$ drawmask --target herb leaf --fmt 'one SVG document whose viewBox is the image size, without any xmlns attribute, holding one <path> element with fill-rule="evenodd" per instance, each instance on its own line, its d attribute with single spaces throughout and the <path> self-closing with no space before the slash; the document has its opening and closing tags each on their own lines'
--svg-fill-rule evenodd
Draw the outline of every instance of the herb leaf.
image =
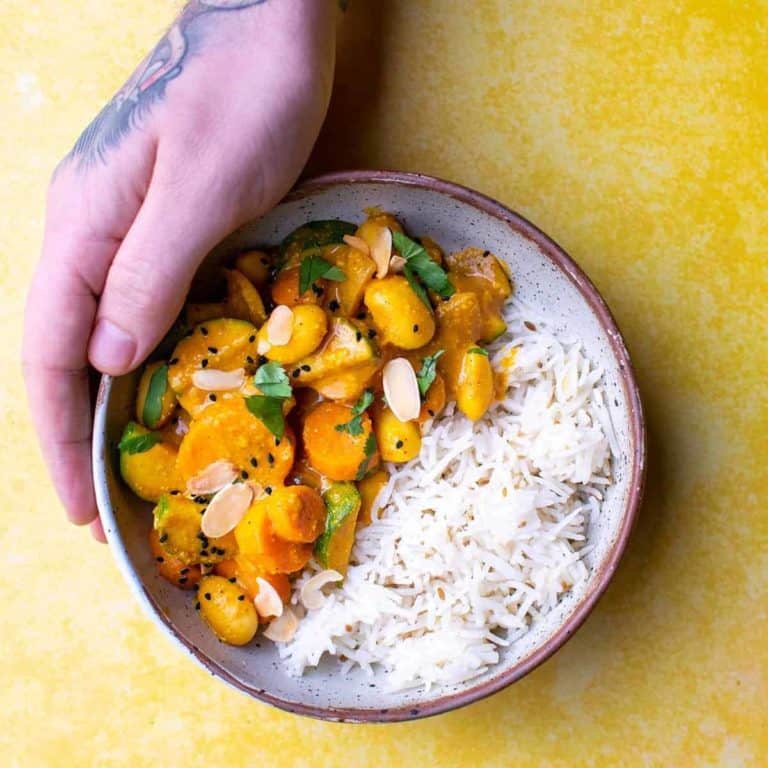
<svg viewBox="0 0 768 768">
<path fill-rule="evenodd" d="M 365 411 L 373 402 L 374 396 L 370 390 L 366 389 L 363 393 L 358 401 L 352 408 L 353 418 L 347 423 L 335 425 L 335 430 L 341 432 L 347 432 L 352 436 L 358 436 L 363 433 L 362 416 Z"/>
<path fill-rule="evenodd" d="M 372 460 L 376 453 L 377 449 L 375 434 L 371 432 L 366 440 L 364 450 L 366 458 L 359 466 L 357 474 L 355 478 L 357 481 L 362 480 L 369 471 Z"/>
<path fill-rule="evenodd" d="M 245 398 L 248 410 L 256 417 L 261 420 L 273 435 L 279 439 L 282 439 L 285 429 L 285 425 L 282 407 L 282 398 L 271 397 L 259 395 L 253 395 Z"/>
<path fill-rule="evenodd" d="M 426 250 L 419 244 L 401 232 L 392 231 L 393 244 L 415 274 L 423 281 L 425 285 L 443 298 L 447 298 L 455 293 L 455 288 L 451 283 L 445 270 L 430 258 Z"/>
<path fill-rule="evenodd" d="M 289 378 L 281 365 L 275 362 L 269 362 L 259 367 L 255 374 L 253 381 L 263 394 L 268 397 L 279 398 L 289 398 L 292 394 Z"/>
<path fill-rule="evenodd" d="M 301 261 L 299 275 L 299 293 L 304 294 L 316 280 L 323 278 L 329 280 L 340 282 L 346 280 L 346 275 L 341 269 L 331 264 L 319 255 L 313 254 L 306 257 Z"/>
<path fill-rule="evenodd" d="M 437 370 L 436 367 L 438 358 L 444 354 L 445 350 L 441 349 L 436 351 L 433 355 L 425 357 L 422 362 L 422 367 L 416 375 L 419 391 L 423 399 L 436 377 Z"/>
<path fill-rule="evenodd" d="M 478 347 L 473 347 L 467 350 L 467 354 L 478 354 L 483 356 L 488 357 L 489 355 L 488 351 L 482 348 Z"/>
<path fill-rule="evenodd" d="M 353 234 L 357 229 L 356 225 L 342 220 L 318 220 L 308 222 L 294 230 L 284 238 L 280 246 L 281 255 L 285 253 L 288 247 L 294 243 L 298 243 L 301 250 L 317 248 L 336 243 L 342 243 L 344 235 Z"/>
<path fill-rule="evenodd" d="M 168 368 L 167 364 L 162 364 L 153 372 L 151 376 L 142 411 L 142 420 L 149 428 L 154 428 L 160 419 L 162 414 L 163 401 L 168 385 Z"/>
<path fill-rule="evenodd" d="M 139 425 L 134 422 L 129 422 L 126 426 L 124 430 L 118 447 L 120 451 L 131 455 L 145 452 L 161 441 L 161 437 L 158 433 L 150 432 L 145 432 Z"/>
<path fill-rule="evenodd" d="M 403 269 L 403 273 L 412 289 L 423 303 L 432 311 L 432 306 L 426 292 L 414 273 L 414 272 L 410 265 L 407 263 Z"/>
</svg>

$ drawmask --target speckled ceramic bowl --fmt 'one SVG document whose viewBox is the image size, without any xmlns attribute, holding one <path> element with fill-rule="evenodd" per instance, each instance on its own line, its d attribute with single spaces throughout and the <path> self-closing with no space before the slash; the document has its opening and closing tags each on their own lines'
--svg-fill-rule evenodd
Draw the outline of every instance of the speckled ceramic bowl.
<svg viewBox="0 0 768 768">
<path fill-rule="evenodd" d="M 360 220 L 364 208 L 375 205 L 394 213 L 411 232 L 428 232 L 449 252 L 473 244 L 490 250 L 509 262 L 517 295 L 550 318 L 555 326 L 581 337 L 589 357 L 604 368 L 610 408 L 620 447 L 614 486 L 609 490 L 601 517 L 590 523 L 589 579 L 585 586 L 566 595 L 557 608 L 533 626 L 525 636 L 503 651 L 499 664 L 471 682 L 453 687 L 390 693 L 381 674 L 372 679 L 361 672 L 340 676 L 335 662 L 329 661 L 299 680 L 286 675 L 273 645 L 266 640 L 240 649 L 219 643 L 197 616 L 191 598 L 158 577 L 146 541 L 151 522 L 150 505 L 140 501 L 120 482 L 115 445 L 131 411 L 136 376 L 102 379 L 95 415 L 93 461 L 97 498 L 106 535 L 120 567 L 146 611 L 178 647 L 220 679 L 255 698 L 292 712 L 341 721 L 401 721 L 448 711 L 494 693 L 525 675 L 558 649 L 582 623 L 610 581 L 626 544 L 642 494 L 645 457 L 645 435 L 640 399 L 625 346 L 609 310 L 588 278 L 554 242 L 524 219 L 498 203 L 466 188 L 418 174 L 358 171 L 328 175 L 303 183 L 267 216 L 236 231 L 212 253 L 200 272 L 204 284 L 207 270 L 245 248 L 279 242 L 284 235 L 307 220 L 334 218 Z"/>
</svg>

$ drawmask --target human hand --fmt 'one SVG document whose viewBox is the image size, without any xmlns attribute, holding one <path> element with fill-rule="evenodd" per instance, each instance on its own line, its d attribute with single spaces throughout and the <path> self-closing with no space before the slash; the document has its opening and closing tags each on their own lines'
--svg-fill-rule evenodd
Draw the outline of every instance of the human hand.
<svg viewBox="0 0 768 768">
<path fill-rule="evenodd" d="M 49 191 L 43 251 L 27 300 L 23 362 L 30 405 L 43 452 L 55 486 L 72 522 L 90 525 L 95 536 L 103 541 L 91 478 L 91 410 L 88 387 L 88 363 L 104 373 L 120 376 L 139 365 L 170 327 L 181 308 L 195 270 L 208 251 L 235 227 L 273 207 L 297 179 L 317 136 L 328 105 L 333 75 L 335 25 L 332 0 L 195 0 L 188 4 L 152 53 L 90 125 L 55 172 Z"/>
</svg>

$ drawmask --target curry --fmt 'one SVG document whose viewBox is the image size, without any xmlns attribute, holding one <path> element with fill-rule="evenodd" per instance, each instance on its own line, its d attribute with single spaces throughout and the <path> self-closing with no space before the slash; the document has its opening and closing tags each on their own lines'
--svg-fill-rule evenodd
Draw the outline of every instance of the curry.
<svg viewBox="0 0 768 768">
<path fill-rule="evenodd" d="M 397 464 L 410 461 L 420 453 L 422 433 L 450 401 L 470 420 L 482 418 L 494 398 L 494 377 L 486 346 L 506 330 L 501 310 L 512 289 L 503 264 L 490 252 L 471 247 L 447 257 L 434 240 L 410 238 L 393 215 L 373 210 L 360 226 L 338 220 L 308 222 L 288 235 L 277 248 L 242 253 L 225 272 L 226 294 L 217 302 L 185 305 L 182 334 L 169 356 L 146 364 L 136 391 L 136 419 L 126 425 L 119 445 L 121 476 L 138 496 L 155 504 L 149 545 L 162 577 L 180 589 L 197 590 L 196 608 L 221 641 L 242 646 L 253 638 L 260 624 L 271 622 L 264 635 L 280 640 L 292 631 L 282 611 L 291 594 L 290 580 L 313 558 L 327 571 L 320 584 L 344 579 L 358 526 L 367 524 L 376 512 L 376 499 Z"/>
</svg>

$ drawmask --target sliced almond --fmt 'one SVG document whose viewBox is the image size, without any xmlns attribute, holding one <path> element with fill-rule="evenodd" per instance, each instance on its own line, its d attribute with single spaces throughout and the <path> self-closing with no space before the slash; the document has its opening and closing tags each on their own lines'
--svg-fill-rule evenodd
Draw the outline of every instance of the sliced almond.
<svg viewBox="0 0 768 768">
<path fill-rule="evenodd" d="M 238 389 L 244 384 L 244 369 L 240 368 L 232 371 L 225 371 L 211 368 L 197 370 L 193 373 L 192 380 L 193 385 L 199 389 L 207 391 L 222 391 Z"/>
<path fill-rule="evenodd" d="M 240 483 L 226 486 L 216 493 L 205 510 L 201 522 L 202 533 L 209 538 L 217 538 L 225 535 L 234 529 L 246 513 L 251 504 L 253 497 L 253 489 L 247 484 Z"/>
<path fill-rule="evenodd" d="M 420 396 L 416 374 L 410 362 L 404 358 L 395 358 L 386 364 L 383 371 L 383 386 L 385 399 L 390 409 L 401 422 L 406 422 L 418 418 L 421 408 Z"/>
<path fill-rule="evenodd" d="M 282 616 L 284 609 L 283 601 L 271 583 L 261 577 L 256 578 L 259 590 L 253 601 L 258 614 L 263 618 L 278 618 Z"/>
<path fill-rule="evenodd" d="M 290 607 L 286 607 L 280 617 L 271 622 L 263 634 L 267 638 L 276 642 L 289 642 L 295 634 L 299 623 L 298 619 Z"/>
<path fill-rule="evenodd" d="M 257 351 L 259 355 L 264 355 L 268 353 L 272 346 L 266 338 L 259 336 L 257 343 Z"/>
<path fill-rule="evenodd" d="M 370 254 L 377 267 L 376 278 L 383 278 L 388 272 L 392 255 L 392 233 L 388 227 L 382 227 L 377 234 L 370 250 Z"/>
<path fill-rule="evenodd" d="M 316 574 L 306 581 L 301 588 L 299 597 L 302 604 L 309 610 L 315 610 L 321 607 L 325 599 L 322 590 L 325 585 L 334 582 L 342 581 L 343 577 L 338 571 L 331 569 L 327 569 Z"/>
<path fill-rule="evenodd" d="M 353 235 L 344 235 L 343 239 L 346 244 L 355 249 L 360 251 L 370 257 L 370 248 L 367 242 L 360 237 Z"/>
<path fill-rule="evenodd" d="M 406 261 L 404 258 L 398 255 L 393 255 L 390 260 L 389 269 L 392 273 L 397 274 L 401 273 L 405 267 Z"/>
<path fill-rule="evenodd" d="M 199 473 L 187 481 L 186 488 L 187 492 L 192 495 L 206 495 L 215 493 L 231 483 L 238 475 L 238 471 L 232 462 L 225 460 L 217 460 L 208 466 Z"/>
<path fill-rule="evenodd" d="M 266 333 L 269 344 L 275 346 L 282 346 L 289 343 L 293 332 L 294 318 L 294 314 L 290 307 L 283 305 L 278 305 L 273 310 L 267 322 L 267 328 Z"/>
</svg>

